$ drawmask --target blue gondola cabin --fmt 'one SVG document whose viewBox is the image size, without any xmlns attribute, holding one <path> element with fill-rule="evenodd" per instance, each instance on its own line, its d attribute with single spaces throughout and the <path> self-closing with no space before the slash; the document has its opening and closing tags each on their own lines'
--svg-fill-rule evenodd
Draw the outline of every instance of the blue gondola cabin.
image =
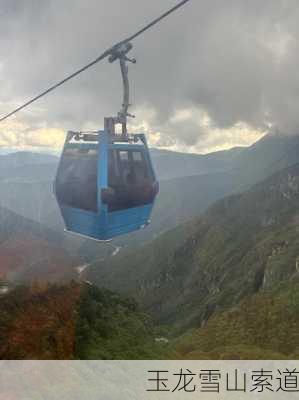
<svg viewBox="0 0 299 400">
<path fill-rule="evenodd" d="M 155 198 L 158 192 L 158 185 L 153 168 L 145 136 L 140 134 L 130 136 L 130 140 L 122 141 L 116 137 L 112 140 L 107 131 L 100 131 L 95 134 L 81 134 L 73 132 L 68 132 L 57 173 L 55 184 L 55 193 L 67 231 L 90 237 L 99 240 L 109 240 L 116 236 L 128 233 L 144 227 L 149 224 Z"/>
</svg>

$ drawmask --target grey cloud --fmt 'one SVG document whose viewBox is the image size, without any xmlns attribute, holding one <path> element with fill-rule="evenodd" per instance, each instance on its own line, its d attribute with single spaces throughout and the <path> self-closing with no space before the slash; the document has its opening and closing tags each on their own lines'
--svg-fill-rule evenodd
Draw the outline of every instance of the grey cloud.
<svg viewBox="0 0 299 400">
<path fill-rule="evenodd" d="M 183 9 L 137 40 L 132 55 L 138 59 L 138 64 L 130 68 L 132 87 L 132 103 L 137 107 L 149 107 L 155 110 L 155 118 L 151 121 L 154 129 L 165 133 L 164 143 L 176 142 L 191 145 L 204 142 L 207 132 L 192 121 L 172 123 L 171 118 L 176 111 L 190 107 L 206 111 L 210 116 L 215 127 L 230 128 L 241 120 L 256 129 L 264 130 L 269 122 L 285 132 L 297 132 L 299 128 L 297 118 L 299 102 L 298 47 L 299 29 L 298 25 L 299 5 L 297 0 L 193 0 Z M 154 1 L 136 0 L 65 0 L 33 1 L 1 0 L 0 25 L 0 54 L 1 112 L 5 113 L 10 108 L 32 96 L 94 58 L 110 45 L 135 31 L 160 13 L 174 4 L 175 0 Z M 101 126 L 103 116 L 117 112 L 121 102 L 121 84 L 118 66 L 103 62 L 69 83 L 22 114 L 22 118 L 34 126 L 47 124 L 52 127 L 79 129 L 88 126 Z"/>
</svg>

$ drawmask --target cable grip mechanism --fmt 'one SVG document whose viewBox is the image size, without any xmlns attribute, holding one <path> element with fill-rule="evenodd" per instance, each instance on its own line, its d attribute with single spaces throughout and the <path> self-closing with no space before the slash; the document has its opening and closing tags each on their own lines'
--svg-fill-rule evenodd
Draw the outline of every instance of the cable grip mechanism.
<svg viewBox="0 0 299 400">
<path fill-rule="evenodd" d="M 131 59 L 126 56 L 133 47 L 132 43 L 125 41 L 115 46 L 111 51 L 108 61 L 112 63 L 119 59 L 123 85 L 123 98 L 122 107 L 120 111 L 118 112 L 117 117 L 105 118 L 105 127 L 110 133 L 113 137 L 115 134 L 115 124 L 122 124 L 122 139 L 126 139 L 128 135 L 127 130 L 127 117 L 130 117 L 134 118 L 135 116 L 127 112 L 130 106 L 129 98 L 130 96 L 129 78 L 128 73 L 128 67 L 127 63 L 130 62 L 134 64 L 136 63 L 136 59 Z"/>
</svg>

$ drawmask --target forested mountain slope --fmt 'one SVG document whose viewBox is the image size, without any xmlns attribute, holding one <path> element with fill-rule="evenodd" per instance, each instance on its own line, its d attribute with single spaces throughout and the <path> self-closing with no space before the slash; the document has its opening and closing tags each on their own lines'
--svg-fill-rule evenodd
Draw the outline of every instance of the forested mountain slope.
<svg viewBox="0 0 299 400">
<path fill-rule="evenodd" d="M 299 281 L 298 276 L 291 281 L 284 282 L 276 286 L 271 290 L 264 290 L 254 296 L 246 298 L 241 304 L 226 311 L 217 313 L 209 320 L 205 326 L 199 329 L 195 329 L 185 334 L 173 343 L 175 351 L 169 354 L 170 357 L 185 359 L 293 359 L 299 359 Z"/>
<path fill-rule="evenodd" d="M 147 359 L 160 357 L 163 349 L 160 344 L 155 341 L 155 330 L 150 317 L 140 312 L 134 300 L 123 298 L 114 293 L 104 290 L 100 290 L 87 284 L 72 283 L 65 285 L 35 285 L 28 287 L 20 286 L 10 291 L 7 295 L 0 297 L 0 359 Z"/>
<path fill-rule="evenodd" d="M 275 174 L 246 192 L 227 197 L 219 201 L 197 220 L 164 235 L 140 250 L 126 255 L 121 254 L 95 265 L 89 271 L 88 278 L 101 285 L 136 297 L 149 312 L 161 323 L 175 324 L 180 330 L 190 326 L 200 326 L 216 311 L 238 303 L 246 296 L 254 294 L 263 288 L 269 288 L 283 280 L 291 279 L 297 273 L 299 261 L 299 163 Z"/>
</svg>

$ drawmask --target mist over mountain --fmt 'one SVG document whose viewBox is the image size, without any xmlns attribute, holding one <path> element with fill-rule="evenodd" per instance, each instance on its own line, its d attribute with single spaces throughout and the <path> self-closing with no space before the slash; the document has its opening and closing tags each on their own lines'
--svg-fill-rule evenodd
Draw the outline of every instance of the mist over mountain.
<svg viewBox="0 0 299 400">
<path fill-rule="evenodd" d="M 33 281 L 65 281 L 77 276 L 75 272 L 75 268 L 81 260 L 74 257 L 61 246 L 63 236 L 34 221 L 29 220 L 6 209 L 0 207 L 0 280 L 2 279 L 16 283 L 29 283 Z"/>
<path fill-rule="evenodd" d="M 130 247 L 136 248 L 136 243 L 141 244 L 180 224 L 197 216 L 215 201 L 229 194 L 245 190 L 253 184 L 270 175 L 277 170 L 298 161 L 299 136 L 290 136 L 268 135 L 249 148 L 238 148 L 226 151 L 203 155 L 177 153 L 163 150 L 152 150 L 154 162 L 160 184 L 160 193 L 157 199 L 152 217 L 152 222 L 147 229 L 112 240 L 113 245 L 109 251 L 105 245 L 98 244 L 92 241 L 78 238 L 63 233 L 63 222 L 59 212 L 53 192 L 53 182 L 57 168 L 58 158 L 52 155 L 25 153 L 8 154 L 0 157 L 1 170 L 0 175 L 0 205 L 9 209 L 25 217 L 36 221 L 63 235 L 63 241 L 68 251 L 78 253 L 89 261 L 110 254 L 115 250 L 113 246 Z"/>
<path fill-rule="evenodd" d="M 244 148 L 239 148 L 237 147 L 230 150 L 220 151 L 204 155 L 183 153 L 164 150 L 151 149 L 151 153 L 152 159 L 156 169 L 157 175 L 160 180 L 167 180 L 177 178 L 215 173 L 223 173 L 223 171 L 228 171 L 234 168 L 239 155 L 243 152 Z"/>
</svg>

